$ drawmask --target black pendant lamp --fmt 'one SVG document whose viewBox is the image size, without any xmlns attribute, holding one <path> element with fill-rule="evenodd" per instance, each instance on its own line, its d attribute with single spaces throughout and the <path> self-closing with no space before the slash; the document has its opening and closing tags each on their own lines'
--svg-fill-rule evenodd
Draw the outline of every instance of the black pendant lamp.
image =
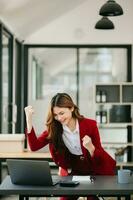
<svg viewBox="0 0 133 200">
<path fill-rule="evenodd" d="M 102 19 L 97 22 L 95 26 L 96 29 L 106 29 L 106 30 L 110 29 L 114 29 L 114 25 L 113 22 L 106 17 L 104 17 L 106 16 L 102 17 Z"/>
<path fill-rule="evenodd" d="M 108 0 L 101 8 L 99 12 L 100 15 L 105 16 L 115 16 L 122 15 L 123 14 L 123 10 L 121 6 L 113 0 Z"/>
</svg>

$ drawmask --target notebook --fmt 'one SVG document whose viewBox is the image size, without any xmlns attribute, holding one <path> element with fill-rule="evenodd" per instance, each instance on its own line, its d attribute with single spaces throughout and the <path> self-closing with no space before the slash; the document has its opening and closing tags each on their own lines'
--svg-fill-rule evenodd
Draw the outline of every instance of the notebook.
<svg viewBox="0 0 133 200">
<path fill-rule="evenodd" d="M 47 161 L 33 160 L 11 159 L 7 159 L 7 164 L 10 177 L 13 184 L 24 185 L 29 185 L 34 186 L 32 185 L 39 186 L 51 186 L 57 184 L 59 181 L 59 177 L 52 177 L 50 169 L 49 162 Z"/>
</svg>

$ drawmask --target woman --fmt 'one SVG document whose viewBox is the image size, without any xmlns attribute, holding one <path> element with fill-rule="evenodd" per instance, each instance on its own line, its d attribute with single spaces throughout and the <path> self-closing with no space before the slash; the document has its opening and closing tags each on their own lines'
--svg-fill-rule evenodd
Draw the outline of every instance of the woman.
<svg viewBox="0 0 133 200">
<path fill-rule="evenodd" d="M 47 130 L 42 133 L 39 137 L 36 137 L 34 129 L 32 126 L 32 116 L 34 111 L 31 105 L 25 108 L 26 119 L 27 125 L 27 136 L 29 145 L 32 151 L 36 151 L 49 144 L 50 152 L 55 163 L 64 170 L 71 169 L 70 175 L 114 175 L 115 171 L 116 163 L 108 153 L 104 151 L 101 145 L 100 138 L 97 126 L 95 121 L 91 119 L 88 119 L 80 115 L 78 107 L 74 103 L 70 96 L 65 93 L 58 93 L 52 98 L 46 122 Z M 70 199 L 77 199 L 77 197 L 74 197 Z M 69 199 L 64 197 L 63 199 Z M 90 199 L 90 197 L 87 198 Z"/>
</svg>

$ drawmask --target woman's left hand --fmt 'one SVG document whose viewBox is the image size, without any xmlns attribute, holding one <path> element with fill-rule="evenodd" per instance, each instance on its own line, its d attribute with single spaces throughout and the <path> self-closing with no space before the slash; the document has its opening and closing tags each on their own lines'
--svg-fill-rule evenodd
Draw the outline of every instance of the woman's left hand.
<svg viewBox="0 0 133 200">
<path fill-rule="evenodd" d="M 92 157 L 95 149 L 95 147 L 92 142 L 91 138 L 87 135 L 85 135 L 82 140 L 83 141 L 83 145 L 90 153 Z"/>
</svg>

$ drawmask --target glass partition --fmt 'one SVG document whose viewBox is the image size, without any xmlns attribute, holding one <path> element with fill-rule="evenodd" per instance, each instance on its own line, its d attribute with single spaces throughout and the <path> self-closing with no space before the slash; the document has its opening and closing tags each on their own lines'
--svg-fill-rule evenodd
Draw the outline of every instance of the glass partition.
<svg viewBox="0 0 133 200">
<path fill-rule="evenodd" d="M 30 48 L 29 51 L 29 83 L 28 92 L 29 98 L 28 102 L 33 105 L 37 115 L 34 119 L 35 119 L 34 123 L 36 124 L 37 128 L 42 127 L 42 131 L 44 128 L 44 118 L 47 118 L 46 117 L 48 106 L 52 96 L 59 92 L 65 92 L 69 94 L 73 97 L 74 101 L 76 101 L 77 91 L 77 77 L 76 54 L 76 50 L 72 48 L 71 49 L 67 48 Z"/>
<path fill-rule="evenodd" d="M 52 96 L 59 92 L 65 92 L 69 93 L 78 104 L 81 114 L 89 118 L 95 119 L 95 106 L 94 87 L 96 83 L 122 82 L 131 81 L 130 77 L 131 71 L 131 64 L 129 56 L 130 54 L 128 47 L 122 46 L 105 46 L 100 47 L 100 45 L 95 46 L 91 45 L 91 47 L 80 46 L 71 48 L 59 47 L 60 48 L 49 46 L 50 47 L 33 48 L 29 47 L 28 64 L 28 104 L 31 104 L 35 108 L 35 113 L 33 122 L 37 133 L 41 133 L 44 129 L 44 124 L 46 117 L 49 102 Z M 107 139 L 103 134 L 109 132 L 114 133 L 113 129 L 100 129 L 100 133 L 102 137 L 102 141 L 107 142 L 112 141 L 112 137 L 109 133 Z M 124 138 L 124 142 L 130 141 L 132 140 L 127 140 L 128 134 L 127 128 L 125 128 L 123 136 Z M 114 156 L 114 150 L 111 149 L 110 154 Z M 114 140 L 119 140 L 119 136 L 113 138 L 113 142 Z M 118 131 L 122 132 L 119 128 Z"/>
<path fill-rule="evenodd" d="M 95 118 L 94 106 L 94 85 L 99 82 L 105 83 L 112 82 L 122 82 L 127 81 L 127 73 L 128 69 L 127 56 L 127 48 L 120 47 L 118 48 L 112 47 L 82 48 L 45 48 L 29 48 L 29 64 L 28 62 L 29 70 L 29 88 L 28 92 L 29 96 L 28 101 L 32 103 L 33 102 L 41 100 L 47 105 L 48 101 L 55 93 L 60 92 L 66 92 L 70 94 L 74 98 L 75 102 L 78 102 L 81 113 L 88 117 Z"/>
</svg>

